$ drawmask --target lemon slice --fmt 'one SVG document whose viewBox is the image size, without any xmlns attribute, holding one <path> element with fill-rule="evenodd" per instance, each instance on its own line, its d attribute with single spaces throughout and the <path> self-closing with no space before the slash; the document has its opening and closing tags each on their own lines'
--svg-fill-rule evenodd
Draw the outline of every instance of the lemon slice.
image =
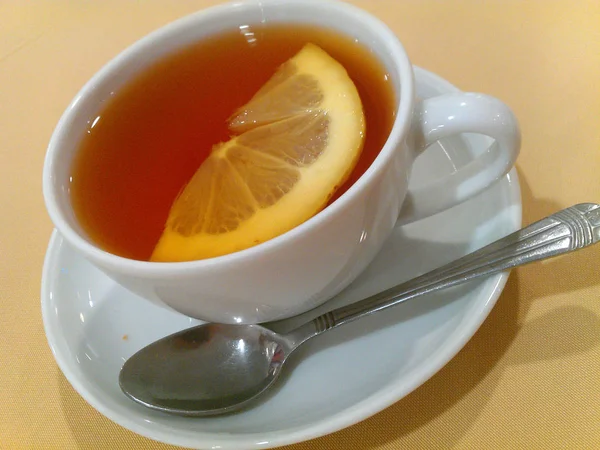
<svg viewBox="0 0 600 450">
<path fill-rule="evenodd" d="M 275 237 L 297 226 L 319 212 L 351 173 L 361 153 L 365 134 L 365 122 L 361 101 L 355 86 L 343 66 L 314 44 L 307 44 L 300 52 L 281 66 L 273 76 L 246 105 L 239 109 L 229 120 L 229 127 L 235 137 L 216 146 L 173 203 L 162 235 L 152 254 L 151 261 L 183 261 L 209 258 L 245 249 Z"/>
</svg>

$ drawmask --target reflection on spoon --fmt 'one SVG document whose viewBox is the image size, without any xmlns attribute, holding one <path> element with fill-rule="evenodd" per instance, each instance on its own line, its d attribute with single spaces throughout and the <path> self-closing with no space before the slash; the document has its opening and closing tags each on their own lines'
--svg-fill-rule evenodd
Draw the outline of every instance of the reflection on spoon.
<svg viewBox="0 0 600 450">
<path fill-rule="evenodd" d="M 245 325 L 205 324 L 173 334 L 145 347 L 125 362 L 118 381 L 124 393 L 136 402 L 156 410 L 185 416 L 207 416 L 233 412 L 248 405 L 274 384 L 290 354 L 307 340 L 331 329 L 422 295 L 525 264 L 580 249 L 600 240 L 600 205 L 587 203 L 565 209 L 438 269 L 358 302 L 326 313 L 285 334 L 279 334 L 262 325 Z"/>
</svg>

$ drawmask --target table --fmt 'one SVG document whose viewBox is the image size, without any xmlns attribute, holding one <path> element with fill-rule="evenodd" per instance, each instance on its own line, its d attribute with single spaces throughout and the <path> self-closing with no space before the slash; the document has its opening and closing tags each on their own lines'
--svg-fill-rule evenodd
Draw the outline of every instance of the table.
<svg viewBox="0 0 600 450">
<path fill-rule="evenodd" d="M 55 364 L 44 335 L 39 300 L 41 268 L 52 225 L 45 212 L 41 191 L 41 173 L 45 148 L 60 114 L 83 83 L 116 53 L 150 31 L 178 17 L 217 2 L 208 0 L 124 2 L 116 0 L 99 2 L 65 1 L 43 2 L 7 0 L 0 3 L 0 291 L 0 449 L 40 448 L 81 449 L 169 448 L 136 435 L 105 419 L 76 394 Z M 386 410 L 361 423 L 326 437 L 286 448 L 290 450 L 351 449 L 472 448 L 600 448 L 600 245 L 564 258 L 515 270 L 491 315 L 467 346 L 443 369 L 422 387 Z M 353 1 L 386 21 L 402 39 L 413 62 L 445 77 L 464 90 L 485 92 L 500 98 L 513 108 L 522 125 L 523 145 L 517 168 L 521 183 L 525 224 L 577 202 L 600 202 L 600 3 L 596 0 L 490 0 Z"/>
</svg>

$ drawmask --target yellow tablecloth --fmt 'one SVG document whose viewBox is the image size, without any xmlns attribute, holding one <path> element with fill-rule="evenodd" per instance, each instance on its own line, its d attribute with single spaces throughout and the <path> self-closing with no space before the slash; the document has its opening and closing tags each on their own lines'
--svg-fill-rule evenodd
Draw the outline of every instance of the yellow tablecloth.
<svg viewBox="0 0 600 450">
<path fill-rule="evenodd" d="M 61 113 L 82 84 L 117 52 L 152 30 L 176 18 L 216 2 L 207 0 L 165 1 L 2 1 L 0 7 L 0 449 L 34 448 L 83 449 L 168 448 L 130 432 L 104 418 L 76 394 L 57 367 L 45 339 L 40 312 L 39 291 L 42 263 L 52 225 L 46 215 L 41 193 L 41 173 L 46 144 Z M 600 245 L 565 258 L 516 270 L 490 317 L 461 353 L 421 388 L 388 409 L 359 424 L 329 436 L 287 448 L 295 450 L 340 449 L 481 448 L 600 449 Z M 600 3 L 596 0 L 469 0 L 444 2 L 433 0 L 355 0 L 358 4 L 380 17 L 398 33 L 414 63 L 442 75 L 464 90 L 485 92 L 501 98 L 513 108 L 522 125 L 523 147 L 517 166 L 522 188 L 525 224 L 582 200 L 600 202 Z"/>
</svg>

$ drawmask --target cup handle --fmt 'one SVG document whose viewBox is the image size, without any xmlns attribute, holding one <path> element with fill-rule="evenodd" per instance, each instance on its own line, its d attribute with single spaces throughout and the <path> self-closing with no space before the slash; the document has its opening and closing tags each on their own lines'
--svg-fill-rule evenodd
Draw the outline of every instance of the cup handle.
<svg viewBox="0 0 600 450">
<path fill-rule="evenodd" d="M 402 225 L 430 216 L 463 202 L 481 192 L 509 172 L 514 165 L 520 149 L 520 131 L 516 118 L 508 106 L 496 98 L 487 95 L 475 93 L 450 93 L 419 101 L 414 109 L 413 120 L 407 143 L 418 155 L 432 144 L 443 138 L 462 133 L 477 133 L 489 136 L 496 140 L 484 153 L 453 173 L 428 185 L 408 192 L 401 209 L 397 224 Z"/>
</svg>

